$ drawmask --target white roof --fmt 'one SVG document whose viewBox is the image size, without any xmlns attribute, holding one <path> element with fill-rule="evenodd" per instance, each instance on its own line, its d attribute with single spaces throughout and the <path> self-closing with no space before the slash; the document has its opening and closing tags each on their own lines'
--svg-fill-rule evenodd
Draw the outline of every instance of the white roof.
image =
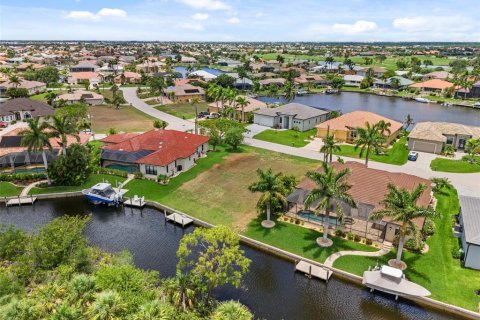
<svg viewBox="0 0 480 320">
<path fill-rule="evenodd" d="M 190 75 L 195 75 L 204 78 L 206 80 L 215 79 L 217 76 L 208 72 L 207 72 L 203 70 L 196 70 L 198 71 L 191 72 Z"/>
<path fill-rule="evenodd" d="M 107 183 L 99 183 L 95 185 L 91 188 L 93 189 L 102 190 L 104 190 L 111 187 L 111 184 Z"/>
</svg>

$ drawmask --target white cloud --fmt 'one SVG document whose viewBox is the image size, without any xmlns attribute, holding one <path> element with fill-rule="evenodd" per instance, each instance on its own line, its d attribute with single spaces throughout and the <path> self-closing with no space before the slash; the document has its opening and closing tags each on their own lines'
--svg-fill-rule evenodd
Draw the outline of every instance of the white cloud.
<svg viewBox="0 0 480 320">
<path fill-rule="evenodd" d="M 65 18 L 73 20 L 81 20 L 98 21 L 104 18 L 125 18 L 127 15 L 126 11 L 120 9 L 112 8 L 103 8 L 96 13 L 88 11 L 71 11 L 66 14 Z"/>
<path fill-rule="evenodd" d="M 97 14 L 102 17 L 118 17 L 123 18 L 127 16 L 127 15 L 126 11 L 120 9 L 114 8 L 102 8 Z"/>
<path fill-rule="evenodd" d="M 255 15 L 255 17 L 262 17 L 264 15 L 263 12 L 257 12 Z"/>
<path fill-rule="evenodd" d="M 195 13 L 192 17 L 192 19 L 197 20 L 206 20 L 210 17 L 209 16 L 208 14 L 200 13 Z"/>
<path fill-rule="evenodd" d="M 337 23 L 332 26 L 332 30 L 343 34 L 349 34 L 366 33 L 374 31 L 378 29 L 378 27 L 376 23 L 371 21 L 360 20 L 358 21 L 357 21 L 353 24 L 341 24 Z"/>
<path fill-rule="evenodd" d="M 393 27 L 400 30 L 411 33 L 418 32 L 444 32 L 448 33 L 457 32 L 464 32 L 473 29 L 477 23 L 471 19 L 466 17 L 458 16 L 416 16 L 412 17 L 397 18 L 393 20 Z"/>
<path fill-rule="evenodd" d="M 231 18 L 230 18 L 226 21 L 231 24 L 236 24 L 240 23 L 240 21 L 237 17 L 233 17 Z"/>
<path fill-rule="evenodd" d="M 189 22 L 178 25 L 179 28 L 190 30 L 199 31 L 203 31 L 204 29 L 203 25 L 198 23 L 187 23 Z"/>
<path fill-rule="evenodd" d="M 196 9 L 217 10 L 230 10 L 231 8 L 229 5 L 222 1 L 216 0 L 176 0 L 188 6 L 192 7 Z"/>
</svg>

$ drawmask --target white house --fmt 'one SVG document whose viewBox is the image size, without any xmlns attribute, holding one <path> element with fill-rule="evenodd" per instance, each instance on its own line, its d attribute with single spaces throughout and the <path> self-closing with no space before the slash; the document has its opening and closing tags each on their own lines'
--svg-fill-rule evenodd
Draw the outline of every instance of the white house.
<svg viewBox="0 0 480 320">
<path fill-rule="evenodd" d="M 254 123 L 264 126 L 281 129 L 291 129 L 296 128 L 300 131 L 306 131 L 312 129 L 318 124 L 327 120 L 330 112 L 298 103 L 289 103 L 276 108 L 270 108 L 259 110 L 254 112 Z"/>
<path fill-rule="evenodd" d="M 347 86 L 355 86 L 359 87 L 361 82 L 364 78 L 364 76 L 358 75 L 345 75 L 344 78 L 346 87 Z"/>
<path fill-rule="evenodd" d="M 463 262 L 466 267 L 480 270 L 480 197 L 474 197 L 459 195 L 460 205 L 460 210 L 459 221 L 462 229 L 461 236 L 462 247 L 464 254 Z"/>
</svg>

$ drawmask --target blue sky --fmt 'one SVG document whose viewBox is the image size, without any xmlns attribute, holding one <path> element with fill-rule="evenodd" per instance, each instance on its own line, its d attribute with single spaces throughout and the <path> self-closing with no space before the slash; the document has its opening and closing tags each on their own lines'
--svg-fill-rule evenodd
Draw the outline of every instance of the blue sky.
<svg viewBox="0 0 480 320">
<path fill-rule="evenodd" d="M 276 0 L 141 0 L 0 0 L 0 40 L 73 40 L 147 40 L 170 41 L 468 41 L 475 42 L 480 41 L 479 0 L 399 0 L 395 1 L 389 0 Z"/>
</svg>

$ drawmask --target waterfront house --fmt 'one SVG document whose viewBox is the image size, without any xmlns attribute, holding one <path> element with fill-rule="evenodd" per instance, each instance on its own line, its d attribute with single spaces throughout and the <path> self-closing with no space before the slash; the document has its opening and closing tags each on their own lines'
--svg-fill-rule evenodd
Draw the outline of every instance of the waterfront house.
<svg viewBox="0 0 480 320">
<path fill-rule="evenodd" d="M 480 81 L 473 83 L 471 88 L 458 88 L 455 92 L 456 97 L 461 98 L 480 98 Z"/>
<path fill-rule="evenodd" d="M 203 88 L 192 85 L 188 83 L 181 85 L 172 87 L 168 87 L 165 91 L 166 95 L 174 102 L 187 102 L 193 98 L 197 98 L 200 100 L 205 100 L 205 92 Z"/>
<path fill-rule="evenodd" d="M 327 133 L 334 136 L 335 140 L 342 142 L 353 143 L 357 137 L 356 129 L 360 127 L 364 129 L 366 121 L 372 125 L 373 125 L 382 120 L 391 124 L 390 129 L 391 133 L 386 136 L 387 144 L 397 138 L 403 127 L 402 123 L 390 119 L 374 113 L 366 111 L 354 111 L 342 115 L 336 118 L 331 119 L 316 126 L 317 130 L 317 137 L 323 138 L 326 137 Z"/>
<path fill-rule="evenodd" d="M 268 108 L 267 104 L 261 101 L 248 96 L 243 96 L 246 100 L 248 103 L 248 105 L 244 107 L 243 113 L 247 113 L 252 112 L 259 110 L 267 109 Z M 208 111 L 211 113 L 220 113 L 222 109 L 222 105 L 221 101 L 215 101 L 217 102 L 213 102 L 208 105 Z M 242 108 L 236 105 L 235 106 L 236 114 L 236 118 L 241 121 Z M 230 103 L 228 102 L 223 103 L 223 108 L 227 108 L 230 107 Z M 233 103 L 232 106 L 233 108 Z"/>
<path fill-rule="evenodd" d="M 424 81 L 432 79 L 438 79 L 445 80 L 452 79 L 453 77 L 453 75 L 447 71 L 434 71 L 423 75 L 422 78 Z"/>
<path fill-rule="evenodd" d="M 242 64 L 241 62 L 237 60 L 227 59 L 223 59 L 218 61 L 217 60 L 217 64 L 221 66 L 223 66 L 235 68 L 241 66 Z"/>
<path fill-rule="evenodd" d="M 385 81 L 378 79 L 374 81 L 373 86 L 377 88 L 387 88 L 391 89 L 404 88 L 414 83 L 412 80 L 399 76 L 395 76 L 385 80 Z M 392 85 L 392 83 L 398 79 L 398 86 L 394 88 Z M 397 79 L 396 80 L 392 80 L 395 79 Z"/>
<path fill-rule="evenodd" d="M 74 92 L 62 94 L 56 97 L 54 101 L 57 102 L 61 100 L 63 100 L 68 103 L 70 104 L 77 103 L 82 101 L 89 105 L 99 105 L 104 103 L 104 97 L 100 94 L 94 92 L 82 90 L 78 90 Z"/>
<path fill-rule="evenodd" d="M 43 102 L 29 99 L 27 98 L 15 98 L 2 103 L 0 103 L 0 121 L 8 122 L 9 123 L 13 121 L 22 121 L 27 120 L 38 117 L 46 117 L 50 116 L 54 114 L 54 109 L 49 105 Z"/>
<path fill-rule="evenodd" d="M 279 87 L 283 87 L 286 81 L 284 78 L 269 78 L 271 79 L 267 79 L 259 80 L 259 85 L 260 83 L 261 87 L 267 86 L 273 84 Z"/>
<path fill-rule="evenodd" d="M 386 71 L 386 69 L 382 67 L 378 67 L 372 66 L 374 67 L 367 67 L 360 69 L 356 70 L 356 74 L 361 76 L 366 77 L 370 69 L 372 73 L 373 71 L 373 76 L 379 78 L 381 78 Z"/>
<path fill-rule="evenodd" d="M 418 205 L 425 207 L 432 203 L 432 198 L 431 181 L 410 174 L 390 172 L 376 169 L 369 168 L 362 163 L 352 161 L 344 163 L 334 162 L 331 164 L 334 169 L 338 171 L 345 169 L 349 169 L 351 173 L 348 178 L 348 183 L 351 187 L 348 192 L 357 204 L 357 208 L 353 208 L 346 204 L 342 203 L 345 221 L 352 221 L 351 228 L 352 232 L 364 235 L 375 240 L 393 242 L 400 227 L 400 222 L 392 221 L 390 217 L 384 217 L 380 220 L 376 221 L 369 221 L 372 212 L 383 208 L 381 202 L 388 193 L 388 185 L 391 184 L 395 186 L 412 190 L 419 184 L 425 184 L 427 187 L 418 200 Z M 300 214 L 314 208 L 315 204 L 310 208 L 305 208 L 303 204 L 305 199 L 308 195 L 316 186 L 314 182 L 308 178 L 304 178 L 296 187 L 295 191 L 287 197 L 287 201 L 295 208 L 295 213 L 300 212 Z M 422 228 L 425 220 L 424 218 L 415 218 L 414 222 L 420 230 Z M 331 204 L 330 208 L 332 212 L 331 215 L 335 220 L 336 214 L 335 205 Z M 345 229 L 349 231 L 350 225 L 345 225 Z M 316 169 L 321 172 L 323 167 Z"/>
<path fill-rule="evenodd" d="M 422 82 L 413 84 L 408 87 L 412 88 L 416 88 L 421 90 L 422 91 L 426 91 L 441 92 L 445 90 L 454 86 L 454 84 L 448 81 L 443 80 L 439 79 L 432 79 Z"/>
<path fill-rule="evenodd" d="M 344 78 L 345 82 L 345 86 L 352 86 L 359 87 L 361 82 L 365 77 L 360 75 L 345 75 Z"/>
<path fill-rule="evenodd" d="M 198 159 L 206 154 L 208 150 L 208 137 L 174 130 L 154 129 L 143 133 L 121 133 L 108 136 L 100 141 L 105 143 L 100 156 L 101 164 L 103 167 L 121 169 L 131 172 L 140 172 L 148 178 L 155 179 L 160 175 L 172 176 L 189 169 L 193 166 Z"/>
<path fill-rule="evenodd" d="M 460 237 L 464 254 L 463 261 L 465 267 L 472 268 L 480 270 L 480 198 L 478 197 L 467 196 L 459 195 L 460 206 L 459 221 L 461 229 Z"/>
<path fill-rule="evenodd" d="M 254 112 L 254 123 L 264 126 L 281 129 L 291 129 L 295 128 L 303 132 L 312 129 L 318 124 L 323 122 L 328 119 L 329 112 L 324 110 L 297 103 L 289 103 L 279 107 L 262 109 Z"/>
<path fill-rule="evenodd" d="M 471 138 L 480 138 L 480 127 L 470 126 L 456 123 L 442 122 L 420 122 L 415 124 L 415 126 L 410 133 L 408 137 L 408 150 L 417 151 L 439 154 L 442 152 L 444 146 L 449 145 L 453 146 L 455 150 L 464 150 L 467 141 Z"/>
<path fill-rule="evenodd" d="M 319 75 L 312 75 L 302 74 L 298 77 L 294 78 L 294 83 L 300 85 L 309 83 L 315 85 L 324 85 L 328 84 L 328 81 L 324 78 Z"/>
<path fill-rule="evenodd" d="M 216 78 L 217 76 L 213 74 L 203 70 L 198 70 L 188 73 L 188 77 L 190 78 L 197 77 L 202 79 L 206 81 L 210 81 Z"/>
</svg>

